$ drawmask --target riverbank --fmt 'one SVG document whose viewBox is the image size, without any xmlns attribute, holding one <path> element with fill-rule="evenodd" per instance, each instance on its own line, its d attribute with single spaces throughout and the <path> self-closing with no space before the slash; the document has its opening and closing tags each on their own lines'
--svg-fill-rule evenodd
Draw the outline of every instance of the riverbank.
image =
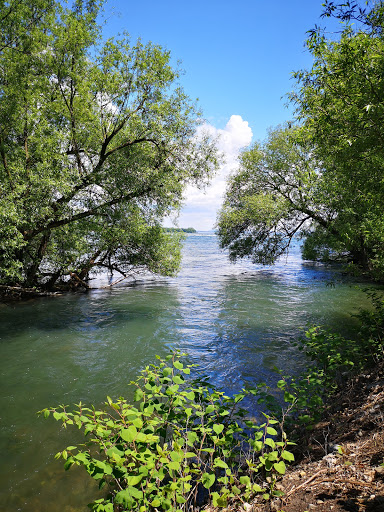
<svg viewBox="0 0 384 512">
<path fill-rule="evenodd" d="M 247 512 L 303 512 L 307 511 L 324 512 L 382 512 L 384 508 L 384 404 L 384 361 L 373 368 L 352 379 L 347 386 L 334 396 L 326 409 L 322 420 L 316 424 L 310 434 L 297 447 L 295 465 L 290 468 L 278 484 L 278 488 L 285 493 L 283 498 L 267 503 L 255 502 L 245 507 Z"/>
<path fill-rule="evenodd" d="M 31 298 L 42 297 L 46 297 L 57 296 L 62 295 L 63 292 L 59 291 L 46 291 L 34 288 L 28 288 L 17 286 L 0 285 L 0 302 L 5 302 Z"/>
</svg>

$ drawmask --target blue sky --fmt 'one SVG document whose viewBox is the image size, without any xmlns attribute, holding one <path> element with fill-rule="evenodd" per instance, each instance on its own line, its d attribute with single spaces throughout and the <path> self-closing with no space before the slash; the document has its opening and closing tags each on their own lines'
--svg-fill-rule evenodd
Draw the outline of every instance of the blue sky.
<svg viewBox="0 0 384 512">
<path fill-rule="evenodd" d="M 236 2 L 225 0 L 197 0 L 193 2 L 148 0 L 141 2 L 130 0 L 108 0 L 105 6 L 106 24 L 103 31 L 107 38 L 125 30 L 131 34 L 133 40 L 140 36 L 144 42 L 151 41 L 170 50 L 175 60 L 181 60 L 185 74 L 182 78 L 182 85 L 192 99 L 198 98 L 205 118 L 213 134 L 219 132 L 222 136 L 221 149 L 227 153 L 227 162 L 204 195 L 197 190 L 187 189 L 185 205 L 177 222 L 183 227 L 191 226 L 203 230 L 212 229 L 225 187 L 225 178 L 236 166 L 237 154 L 252 141 L 264 139 L 268 129 L 293 118 L 292 107 L 286 108 L 287 99 L 285 95 L 295 87 L 290 75 L 294 70 L 311 67 L 311 57 L 304 47 L 306 32 L 316 24 L 324 26 L 325 22 L 319 18 L 322 9 L 320 0 L 252 0 L 240 0 Z"/>
</svg>

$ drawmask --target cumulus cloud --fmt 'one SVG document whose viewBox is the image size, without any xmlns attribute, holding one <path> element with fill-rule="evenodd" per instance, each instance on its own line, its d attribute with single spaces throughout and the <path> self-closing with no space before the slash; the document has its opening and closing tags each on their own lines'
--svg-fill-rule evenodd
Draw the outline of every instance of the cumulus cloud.
<svg viewBox="0 0 384 512">
<path fill-rule="evenodd" d="M 220 152 L 224 154 L 225 161 L 210 185 L 204 190 L 200 190 L 196 187 L 191 186 L 186 189 L 185 196 L 185 205 L 180 214 L 178 220 L 178 224 L 182 227 L 194 227 L 198 230 L 212 230 L 216 220 L 216 214 L 221 205 L 226 188 L 226 180 L 229 175 L 238 166 L 238 158 L 240 150 L 248 146 L 251 142 L 253 134 L 248 122 L 242 119 L 241 115 L 232 115 L 224 129 L 218 129 L 211 125 L 207 124 L 203 125 L 200 130 L 208 133 L 214 138 L 218 137 L 218 147 Z M 166 225 L 171 225 L 169 220 Z"/>
</svg>

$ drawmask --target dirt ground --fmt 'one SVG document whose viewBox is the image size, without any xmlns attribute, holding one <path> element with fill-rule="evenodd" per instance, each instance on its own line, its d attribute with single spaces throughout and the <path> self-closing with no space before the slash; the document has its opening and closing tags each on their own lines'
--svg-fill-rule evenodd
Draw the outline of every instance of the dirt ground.
<svg viewBox="0 0 384 512">
<path fill-rule="evenodd" d="M 333 399 L 323 420 L 315 428 L 307 439 L 303 439 L 303 449 L 300 461 L 288 471 L 277 487 L 286 493 L 283 498 L 268 504 L 257 502 L 245 505 L 246 512 L 303 512 L 307 511 L 322 512 L 384 512 L 384 465 L 384 421 L 384 364 L 380 364 L 375 369 L 356 378 L 340 393 Z"/>
</svg>

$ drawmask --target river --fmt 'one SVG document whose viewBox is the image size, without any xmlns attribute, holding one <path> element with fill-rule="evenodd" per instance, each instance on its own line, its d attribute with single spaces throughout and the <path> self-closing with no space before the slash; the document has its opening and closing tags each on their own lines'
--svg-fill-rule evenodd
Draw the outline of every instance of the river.
<svg viewBox="0 0 384 512">
<path fill-rule="evenodd" d="M 303 361 L 291 343 L 309 323 L 323 324 L 353 333 L 355 323 L 349 316 L 367 303 L 364 293 L 335 269 L 302 261 L 298 245 L 273 267 L 259 267 L 246 260 L 233 266 L 218 248 L 216 236 L 210 232 L 187 235 L 181 272 L 176 278 L 142 278 L 133 285 L 121 284 L 111 289 L 93 290 L 86 294 L 70 294 L 52 298 L 30 300 L 10 305 L 0 305 L 1 396 L 0 400 L 0 510 L 8 511 L 49 512 L 78 512 L 87 510 L 86 504 L 95 497 L 95 485 L 78 467 L 64 473 L 61 462 L 53 461 L 53 455 L 73 442 L 78 432 L 64 432 L 53 419 L 44 420 L 35 413 L 45 407 L 82 401 L 100 406 L 107 397 L 130 396 L 128 385 L 144 365 L 154 361 L 156 353 L 163 356 L 172 348 L 180 348 L 215 383 L 230 393 L 261 380 L 273 384 L 276 378 L 272 369 L 276 366 L 288 372 L 298 370 Z"/>
</svg>

